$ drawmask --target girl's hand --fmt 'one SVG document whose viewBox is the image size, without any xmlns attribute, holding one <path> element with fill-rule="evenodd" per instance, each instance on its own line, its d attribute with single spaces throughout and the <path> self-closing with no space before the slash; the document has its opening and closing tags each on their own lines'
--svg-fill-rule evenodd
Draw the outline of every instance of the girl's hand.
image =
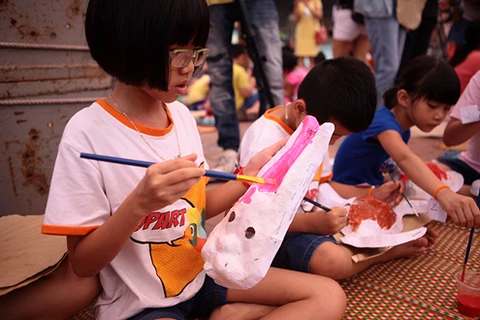
<svg viewBox="0 0 480 320">
<path fill-rule="evenodd" d="M 402 195 L 405 191 L 405 186 L 404 182 L 400 181 L 387 181 L 380 186 L 372 190 L 372 196 L 389 204 L 392 208 L 399 204 L 402 200 Z"/>
<path fill-rule="evenodd" d="M 196 154 L 191 154 L 184 157 L 153 165 L 148 168 L 144 177 L 139 183 L 132 193 L 134 200 L 139 209 L 138 212 L 143 216 L 173 203 L 186 193 L 194 184 L 196 184 L 205 173 L 204 169 L 200 168 L 195 164 Z"/>
<path fill-rule="evenodd" d="M 288 139 L 288 137 L 264 149 L 251 158 L 250 160 L 244 168 L 243 171 L 244 174 L 250 176 L 256 176 L 262 167 L 284 146 Z"/>
<path fill-rule="evenodd" d="M 468 197 L 460 195 L 447 188 L 438 191 L 437 198 L 442 207 L 452 219 L 455 224 L 461 226 L 469 228 L 474 227 L 480 227 L 480 211 L 473 198 Z"/>
<path fill-rule="evenodd" d="M 333 235 L 337 233 L 346 226 L 347 218 L 347 209 L 340 207 L 334 207 L 331 211 L 327 212 L 323 211 L 323 210 L 311 212 L 307 215 L 316 217 L 310 220 L 311 222 L 309 226 L 309 233 L 324 235 Z"/>
</svg>

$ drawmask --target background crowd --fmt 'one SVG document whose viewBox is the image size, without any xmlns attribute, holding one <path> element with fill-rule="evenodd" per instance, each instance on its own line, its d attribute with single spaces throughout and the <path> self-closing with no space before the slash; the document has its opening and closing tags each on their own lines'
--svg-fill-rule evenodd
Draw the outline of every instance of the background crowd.
<svg viewBox="0 0 480 320">
<path fill-rule="evenodd" d="M 413 7 L 403 0 L 380 1 L 358 0 L 345 0 L 325 1 L 331 11 L 325 12 L 322 0 L 293 0 L 290 6 L 290 14 L 283 29 L 279 29 L 279 17 L 274 0 L 245 1 L 242 9 L 236 2 L 210 1 L 211 19 L 211 29 L 208 46 L 212 51 L 203 72 L 191 82 L 188 94 L 180 98 L 192 110 L 200 110 L 198 124 L 215 126 L 219 134 L 218 144 L 224 151 L 214 169 L 229 172 L 234 171 L 240 141 L 238 121 L 253 121 L 267 109 L 296 99 L 298 87 L 310 69 L 327 57 L 353 56 L 365 62 L 374 71 L 377 90 L 377 109 L 384 105 L 382 94 L 400 80 L 400 75 L 409 61 L 418 56 L 426 54 L 448 61 L 455 69 L 461 83 L 462 93 L 471 78 L 480 68 L 480 0 L 418 0 Z"/>
</svg>

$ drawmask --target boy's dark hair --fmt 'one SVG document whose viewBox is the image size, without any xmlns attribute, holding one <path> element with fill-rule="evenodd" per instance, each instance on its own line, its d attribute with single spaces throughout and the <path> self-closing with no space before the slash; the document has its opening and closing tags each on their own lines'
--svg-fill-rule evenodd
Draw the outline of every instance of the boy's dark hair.
<svg viewBox="0 0 480 320">
<path fill-rule="evenodd" d="M 243 54 L 247 53 L 246 52 L 246 49 L 244 45 L 240 44 L 236 44 L 232 46 L 232 52 L 233 58 L 237 58 Z"/>
<path fill-rule="evenodd" d="M 410 61 L 400 77 L 399 83 L 385 92 L 383 96 L 386 108 L 391 109 L 397 105 L 397 94 L 398 90 L 404 89 L 413 101 L 423 98 L 427 100 L 450 105 L 454 105 L 457 101 L 460 95 L 461 88 L 459 79 L 454 69 L 448 63 L 429 56 L 421 56 Z"/>
<path fill-rule="evenodd" d="M 285 71 L 289 72 L 293 70 L 294 70 L 297 65 L 297 60 L 298 60 L 294 53 L 291 51 L 286 50 L 282 50 L 283 67 L 283 71 Z"/>
<path fill-rule="evenodd" d="M 314 63 L 317 64 L 322 62 L 327 59 L 326 58 L 323 52 L 321 50 L 316 57 L 314 59 Z"/>
<path fill-rule="evenodd" d="M 344 127 L 351 132 L 358 132 L 366 130 L 372 122 L 376 109 L 377 98 L 374 75 L 368 66 L 363 62 L 358 59 L 351 57 L 340 57 L 338 58 L 326 60 L 314 66 L 304 79 L 299 87 L 298 94 L 298 98 L 304 100 L 307 110 L 307 114 L 313 116 L 321 123 L 334 120 L 338 122 Z"/>
<path fill-rule="evenodd" d="M 140 86 L 146 86 L 164 91 L 168 91 L 170 57 L 168 48 L 173 45 L 185 46 L 191 43 L 196 47 L 204 47 L 208 38 L 209 28 L 209 11 L 205 0 L 90 0 L 87 9 L 85 23 L 85 33 L 91 55 L 104 71 L 127 85 Z"/>
</svg>

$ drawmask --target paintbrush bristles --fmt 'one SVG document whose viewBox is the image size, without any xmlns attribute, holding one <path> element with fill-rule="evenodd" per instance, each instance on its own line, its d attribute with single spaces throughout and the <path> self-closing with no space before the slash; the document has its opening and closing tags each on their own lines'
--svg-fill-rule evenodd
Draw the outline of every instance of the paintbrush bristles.
<svg viewBox="0 0 480 320">
<path fill-rule="evenodd" d="M 276 185 L 276 180 L 274 179 L 266 179 L 261 177 L 257 177 L 241 175 L 237 175 L 237 176 L 236 180 L 240 180 L 241 181 L 254 183 L 267 184 Z"/>
</svg>

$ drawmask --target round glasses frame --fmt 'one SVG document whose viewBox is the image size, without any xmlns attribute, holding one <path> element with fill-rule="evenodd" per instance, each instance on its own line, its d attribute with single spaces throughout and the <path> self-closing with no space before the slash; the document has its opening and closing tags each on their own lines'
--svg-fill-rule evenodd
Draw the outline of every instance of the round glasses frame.
<svg viewBox="0 0 480 320">
<path fill-rule="evenodd" d="M 210 50 L 207 48 L 200 49 L 178 49 L 170 50 L 169 54 L 170 58 L 170 63 L 173 67 L 180 68 L 185 68 L 192 60 L 195 67 L 202 66 L 205 62 L 209 54 Z"/>
</svg>

